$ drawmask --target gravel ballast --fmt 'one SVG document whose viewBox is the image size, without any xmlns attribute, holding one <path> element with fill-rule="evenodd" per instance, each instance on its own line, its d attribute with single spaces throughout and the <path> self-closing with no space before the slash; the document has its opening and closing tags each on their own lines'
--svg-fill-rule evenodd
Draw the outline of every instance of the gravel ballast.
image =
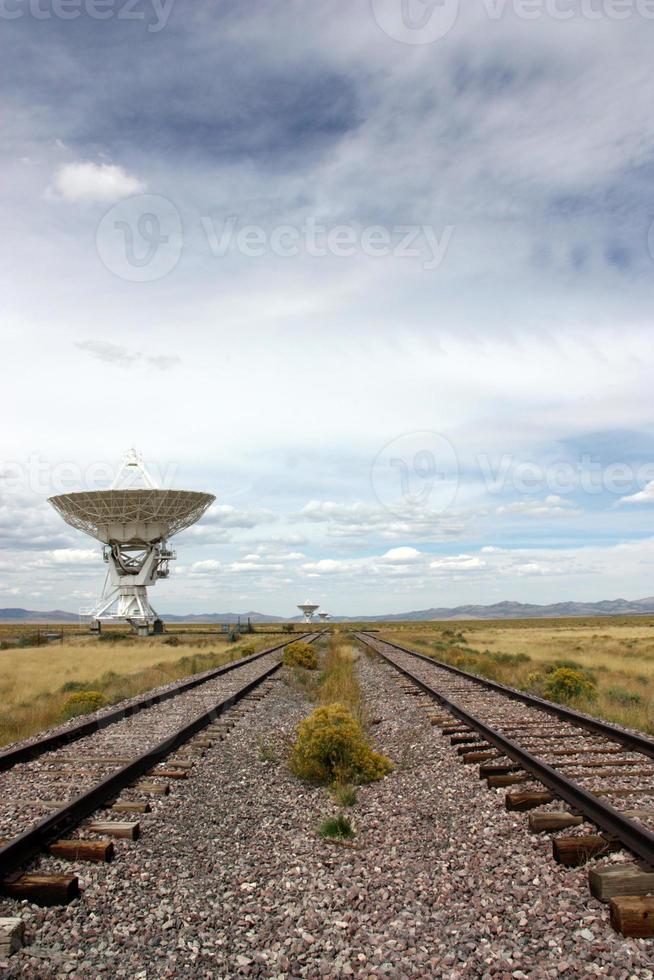
<svg viewBox="0 0 654 980">
<path fill-rule="evenodd" d="M 5 975 L 13 977 L 322 977 L 569 977 L 654 978 L 654 942 L 625 939 L 610 931 L 607 908 L 589 896 L 586 869 L 565 870 L 552 862 L 550 837 L 530 835 L 525 816 L 505 812 L 503 791 L 489 791 L 473 767 L 462 766 L 454 750 L 429 723 L 426 710 L 402 690 L 407 681 L 381 661 L 361 655 L 359 665 L 375 747 L 392 758 L 397 769 L 381 782 L 358 788 L 358 802 L 348 813 L 357 831 L 353 844 L 325 841 L 316 835 L 319 822 L 339 811 L 325 789 L 304 785 L 289 773 L 285 759 L 295 726 L 312 708 L 285 668 L 267 683 L 268 696 L 242 715 L 228 736 L 197 762 L 188 781 L 175 783 L 169 798 L 153 802 L 153 812 L 142 817 L 142 839 L 135 843 L 119 842 L 116 860 L 107 866 L 64 864 L 48 857 L 40 860 L 38 869 L 78 872 L 84 889 L 81 899 L 64 908 L 45 909 L 0 898 L 0 916 L 22 916 L 29 945 L 4 963 Z"/>
</svg>

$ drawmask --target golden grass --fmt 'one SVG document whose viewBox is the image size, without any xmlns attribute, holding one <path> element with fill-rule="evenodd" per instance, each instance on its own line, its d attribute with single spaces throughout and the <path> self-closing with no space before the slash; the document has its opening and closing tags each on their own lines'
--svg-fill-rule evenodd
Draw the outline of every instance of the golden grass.
<svg viewBox="0 0 654 980">
<path fill-rule="evenodd" d="M 564 661 L 592 679 L 596 689 L 596 697 L 575 704 L 578 709 L 620 724 L 654 733 L 654 620 L 650 617 L 637 618 L 606 618 L 574 620 L 464 622 L 382 625 L 380 636 L 410 647 L 434 657 L 518 688 L 537 691 L 542 679 L 557 661 Z"/>
<path fill-rule="evenodd" d="M 85 643 L 68 643 L 0 651 L 0 745 L 4 745 L 56 724 L 72 685 L 80 685 L 87 689 L 99 691 L 112 703 L 191 674 L 224 664 L 245 655 L 246 651 L 257 652 L 277 642 L 274 637 L 250 635 L 233 644 L 218 637 L 208 643 L 190 642 L 168 647 L 160 638 L 140 639 L 129 642 L 101 642 L 87 639 Z"/>
<path fill-rule="evenodd" d="M 335 629 L 331 634 L 329 648 L 325 657 L 323 674 L 318 689 L 318 700 L 323 706 L 338 703 L 345 706 L 362 726 L 365 727 L 365 712 L 356 670 L 356 663 L 360 653 Z"/>
</svg>

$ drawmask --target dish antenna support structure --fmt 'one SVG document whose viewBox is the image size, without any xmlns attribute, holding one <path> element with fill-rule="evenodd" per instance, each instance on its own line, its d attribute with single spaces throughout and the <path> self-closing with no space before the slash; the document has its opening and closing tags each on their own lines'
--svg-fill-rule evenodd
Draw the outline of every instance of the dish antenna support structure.
<svg viewBox="0 0 654 980">
<path fill-rule="evenodd" d="M 297 607 L 303 614 L 304 618 L 303 622 L 308 624 L 312 622 L 314 614 L 319 608 L 319 605 L 306 600 L 305 602 L 297 605 Z"/>
<path fill-rule="evenodd" d="M 131 449 L 125 456 L 110 490 L 68 493 L 48 498 L 51 504 L 68 524 L 103 543 L 103 558 L 108 568 L 102 596 L 90 613 L 92 620 L 91 629 L 99 633 L 102 622 L 129 622 L 140 635 L 148 635 L 151 625 L 156 633 L 163 631 L 163 623 L 149 601 L 146 589 L 169 575 L 169 563 L 177 558 L 175 552 L 168 547 L 168 539 L 197 522 L 216 497 L 210 494 L 190 491 L 159 489 L 147 470 L 140 454 Z M 119 488 L 124 478 L 140 477 L 146 488 Z"/>
</svg>

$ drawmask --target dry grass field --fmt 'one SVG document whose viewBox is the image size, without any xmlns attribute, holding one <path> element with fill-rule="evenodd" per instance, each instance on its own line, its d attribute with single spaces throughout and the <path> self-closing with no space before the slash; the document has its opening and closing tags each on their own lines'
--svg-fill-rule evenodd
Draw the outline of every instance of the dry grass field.
<svg viewBox="0 0 654 980">
<path fill-rule="evenodd" d="M 502 621 L 469 621 L 436 623 L 373 624 L 380 629 L 380 636 L 415 649 L 433 657 L 512 686 L 550 696 L 548 684 L 556 668 L 566 667 L 584 678 L 586 693 L 572 699 L 573 707 L 627 726 L 654 733 L 654 617 L 608 617 L 602 618 Z"/>
<path fill-rule="evenodd" d="M 140 639 L 127 635 L 101 641 L 86 635 L 64 637 L 63 644 L 58 641 L 39 646 L 11 647 L 0 651 L 0 745 L 5 745 L 58 723 L 67 698 L 73 693 L 82 690 L 101 692 L 106 703 L 113 703 L 171 681 L 224 663 L 275 644 L 282 639 L 267 635 L 247 635 L 233 643 L 217 632 L 215 636 L 165 636 Z"/>
</svg>

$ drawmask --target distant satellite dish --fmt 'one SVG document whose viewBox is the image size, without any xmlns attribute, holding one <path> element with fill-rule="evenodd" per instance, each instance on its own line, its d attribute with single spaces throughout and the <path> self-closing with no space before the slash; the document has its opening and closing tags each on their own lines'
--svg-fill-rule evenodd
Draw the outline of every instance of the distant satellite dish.
<svg viewBox="0 0 654 980">
<path fill-rule="evenodd" d="M 312 623 L 314 613 L 319 609 L 319 605 L 306 600 L 305 602 L 297 605 L 297 608 L 300 609 L 304 616 L 304 623 Z"/>
<path fill-rule="evenodd" d="M 125 455 L 112 489 L 104 491 L 77 492 L 50 497 L 49 501 L 67 523 L 104 543 L 103 556 L 109 567 L 102 596 L 98 604 L 91 610 L 92 628 L 99 630 L 101 622 L 127 621 L 142 635 L 148 635 L 151 624 L 156 629 L 162 622 L 148 600 L 147 587 L 155 584 L 158 579 L 169 577 L 169 562 L 177 556 L 166 544 L 169 538 L 197 522 L 215 499 L 211 494 L 189 491 L 157 489 L 139 454 L 132 450 Z M 135 473 L 143 479 L 146 488 L 117 489 L 123 476 L 132 477 Z"/>
<path fill-rule="evenodd" d="M 322 622 L 326 622 L 330 620 L 332 616 L 327 612 L 323 611 L 318 613 L 319 618 Z"/>
</svg>

